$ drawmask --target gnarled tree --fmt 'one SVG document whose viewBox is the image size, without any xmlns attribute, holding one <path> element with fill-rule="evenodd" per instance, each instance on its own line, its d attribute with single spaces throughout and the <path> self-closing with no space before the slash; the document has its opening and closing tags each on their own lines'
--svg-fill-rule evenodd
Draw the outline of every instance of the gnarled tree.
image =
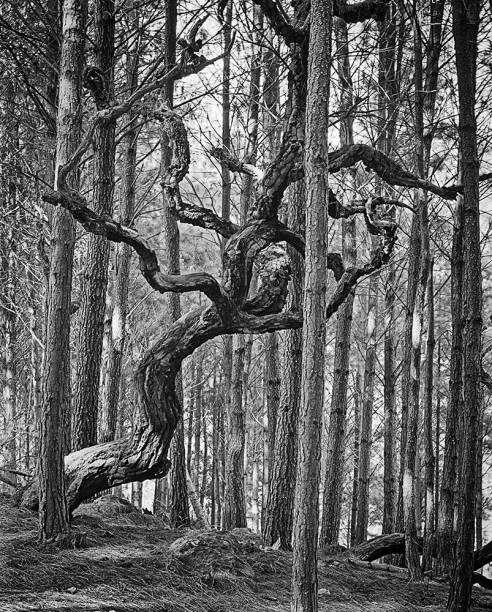
<svg viewBox="0 0 492 612">
<path fill-rule="evenodd" d="M 278 154 L 264 172 L 231 157 L 227 151 L 216 149 L 214 154 L 233 171 L 251 173 L 255 178 L 255 193 L 247 220 L 239 226 L 205 208 L 185 203 L 181 198 L 179 184 L 188 173 L 190 157 L 186 129 L 179 115 L 167 108 L 149 109 L 140 103 L 145 95 L 162 87 L 168 78 L 177 79 L 198 71 L 213 62 L 193 53 L 193 40 L 198 28 L 194 28 L 176 64 L 136 91 L 124 102 L 96 112 L 80 147 L 60 170 L 56 190 L 45 194 L 44 200 L 67 210 L 90 232 L 130 246 L 139 257 L 141 273 L 151 287 L 160 293 L 201 291 L 210 302 L 185 314 L 167 328 L 145 354 L 134 374 L 141 420 L 131 436 L 86 448 L 70 454 L 65 459 L 68 503 L 72 510 L 86 498 L 111 486 L 163 476 L 169 468 L 167 453 L 182 411 L 176 391 L 176 379 L 183 360 L 208 339 L 227 334 L 262 333 L 302 326 L 302 312 L 285 310 L 290 274 L 289 260 L 282 250 L 268 248 L 277 243 L 286 243 L 303 255 L 305 238 L 278 220 L 278 210 L 287 188 L 303 177 L 304 116 L 305 108 L 307 30 L 291 25 L 270 1 L 255 0 L 276 33 L 284 39 L 290 55 L 290 87 L 282 140 Z M 150 120 L 159 120 L 165 130 L 172 150 L 172 160 L 163 181 L 171 208 L 179 221 L 214 230 L 224 239 L 221 281 L 204 272 L 188 274 L 166 274 L 161 271 L 155 252 L 138 232 L 90 209 L 80 193 L 70 188 L 67 178 L 76 169 L 89 145 L 95 125 L 110 115 L 116 120 L 133 107 Z M 355 202 L 349 206 L 342 205 L 330 190 L 327 199 L 328 214 L 337 220 L 361 213 L 370 233 L 378 237 L 378 245 L 369 261 L 358 267 L 344 267 L 340 253 L 329 253 L 325 266 L 334 273 L 336 283 L 333 293 L 327 297 L 326 318 L 332 317 L 359 279 L 379 268 L 389 260 L 396 237 L 396 226 L 385 210 L 398 203 L 381 197 Z M 449 200 L 456 196 L 456 188 L 441 188 L 415 176 L 382 153 L 362 144 L 354 144 L 329 153 L 327 165 L 330 174 L 360 162 L 390 184 L 425 188 Z M 382 14 L 375 9 L 379 4 L 364 2 L 360 13 L 355 5 L 346 6 L 345 20 L 352 21 Z M 254 261 L 261 253 L 264 262 L 255 291 L 250 288 Z M 23 501 L 30 504 L 35 496 L 26 494 Z M 367 5 L 374 5 L 369 14 L 365 13 Z M 334 12 L 343 11 L 337 4 Z"/>
</svg>

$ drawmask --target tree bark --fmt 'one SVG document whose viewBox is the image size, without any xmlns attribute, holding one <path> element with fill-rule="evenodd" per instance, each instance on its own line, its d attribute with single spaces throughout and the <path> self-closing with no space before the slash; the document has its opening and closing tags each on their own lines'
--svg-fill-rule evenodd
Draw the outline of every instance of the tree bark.
<svg viewBox="0 0 492 612">
<path fill-rule="evenodd" d="M 283 375 L 281 379 L 279 411 L 277 420 L 274 456 L 270 471 L 270 484 L 265 512 L 263 537 L 266 545 L 272 546 L 278 541 L 282 550 L 291 550 L 294 493 L 297 461 L 297 426 L 301 394 L 302 334 L 300 330 L 289 330 L 284 333 L 281 356 L 281 364 Z M 288 202 L 288 225 L 298 231 L 302 231 L 304 224 L 305 187 L 304 180 L 291 186 Z M 288 306 L 290 310 L 299 311 L 302 307 L 304 264 L 300 255 L 291 248 L 289 252 L 292 270 L 292 280 Z"/>
<path fill-rule="evenodd" d="M 188 526 L 190 522 L 186 476 L 184 433 L 183 425 L 178 425 L 172 448 L 171 489 L 172 493 L 170 514 L 172 526 Z M 163 188 L 163 209 L 162 213 L 164 245 L 167 252 L 167 270 L 169 274 L 180 274 L 180 241 L 178 223 L 171 210 L 172 206 L 168 196 L 166 188 Z M 175 64 L 176 54 L 177 0 L 164 0 L 164 8 L 166 18 L 164 36 L 164 61 L 166 66 L 170 67 Z M 164 178 L 169 169 L 173 159 L 167 131 L 164 127 L 161 131 L 161 175 L 164 185 Z M 181 307 L 179 294 L 169 293 L 166 297 L 168 320 L 172 323 L 179 320 L 181 316 Z M 169 79 L 162 92 L 162 98 L 167 107 L 172 108 L 174 95 L 174 80 Z M 180 373 L 176 381 L 176 391 L 178 400 L 182 405 L 183 395 L 182 378 Z"/>
<path fill-rule="evenodd" d="M 359 470 L 360 448 L 361 420 L 361 405 L 362 401 L 361 374 L 360 365 L 358 364 L 354 379 L 354 417 L 353 454 L 353 465 L 352 486 L 351 505 L 350 528 L 350 545 L 354 546 L 356 542 L 357 514 L 359 487 Z"/>
<path fill-rule="evenodd" d="M 80 303 L 80 323 L 76 354 L 77 355 L 72 422 L 72 449 L 77 450 L 96 444 L 99 407 L 99 390 L 108 272 L 110 245 L 104 237 L 89 233 L 86 252 Z M 92 92 L 97 109 L 109 108 L 114 102 L 114 59 L 115 5 L 114 0 L 96 0 L 94 8 L 95 50 L 95 66 L 86 70 L 85 84 L 90 90 L 89 75 L 96 71 L 102 83 L 102 91 Z M 111 215 L 113 208 L 113 198 L 115 155 L 115 135 L 116 121 L 111 119 L 96 126 L 94 134 L 94 182 L 93 205 L 94 211 L 99 214 Z"/>
<path fill-rule="evenodd" d="M 371 472 L 370 467 L 372 440 L 372 420 L 374 401 L 374 388 L 377 340 L 378 297 L 379 279 L 378 273 L 371 276 L 369 283 L 367 309 L 367 345 L 365 358 L 360 440 L 360 449 L 358 475 L 357 521 L 355 535 L 355 543 L 366 541 L 369 515 L 369 489 Z"/>
<path fill-rule="evenodd" d="M 316 612 L 318 608 L 317 549 L 319 514 L 318 507 L 321 449 L 321 433 L 324 391 L 324 367 L 326 324 L 325 316 L 327 277 L 324 263 L 327 259 L 327 245 L 326 241 L 328 220 L 325 202 L 328 196 L 328 110 L 331 44 L 332 9 L 331 3 L 324 0 L 313 0 L 311 4 L 311 14 L 316 16 L 310 26 L 306 113 L 306 143 L 304 163 L 306 182 L 306 229 L 305 274 L 303 308 L 305 320 L 303 328 L 303 348 L 301 374 L 301 400 L 298 430 L 298 461 L 294 508 L 293 537 L 293 562 L 291 608 L 292 612 Z"/>
<path fill-rule="evenodd" d="M 462 224 L 463 239 L 462 244 L 463 270 L 462 294 L 463 300 L 462 322 L 463 356 L 461 376 L 463 383 L 463 402 L 461 406 L 462 419 L 460 430 L 461 447 L 458 464 L 458 515 L 455 560 L 447 609 L 453 612 L 469 610 L 473 580 L 473 552 L 476 508 L 477 456 L 480 425 L 482 306 L 479 191 L 479 163 L 477 141 L 477 126 L 475 113 L 476 91 L 476 80 L 480 2 L 476 0 L 471 0 L 465 4 L 457 0 L 452 0 L 453 26 L 458 84 L 459 130 L 459 145 L 463 191 Z"/>
<path fill-rule="evenodd" d="M 60 434 L 64 429 L 65 415 L 69 414 L 70 396 L 69 376 L 70 358 L 69 342 L 70 328 L 70 304 L 74 239 L 73 220 L 69 212 L 63 209 L 56 209 L 53 214 L 52 235 L 46 321 L 46 353 L 43 368 L 42 409 L 40 428 L 40 453 L 38 466 L 39 484 L 39 535 L 43 541 L 67 535 L 69 529 L 67 505 L 65 495 L 64 456 L 64 441 Z M 57 140 L 55 182 L 57 186 L 61 166 L 65 165 L 79 144 L 81 125 L 81 91 L 87 5 L 84 1 L 66 0 L 63 6 L 63 35 L 61 55 L 57 123 Z M 74 176 L 70 184 L 76 190 L 78 178 Z"/>
<path fill-rule="evenodd" d="M 243 378 L 245 345 L 244 338 L 240 336 L 234 339 L 231 387 L 231 393 L 227 418 L 226 462 L 225 489 L 222 521 L 224 530 L 246 527 L 246 510 L 244 472 L 245 426 L 245 418 L 243 402 Z"/>
<path fill-rule="evenodd" d="M 329 429 L 323 499 L 323 514 L 321 527 L 320 546 L 329 546 L 338 544 L 340 525 L 344 469 L 345 437 L 347 405 L 347 391 L 348 383 L 353 309 L 355 290 L 348 297 L 337 313 L 337 325 L 336 329 L 333 382 L 329 422 Z M 337 49 L 337 60 L 341 86 L 341 100 L 340 109 L 344 117 L 340 125 L 340 142 L 342 146 L 353 144 L 353 89 L 349 57 L 348 29 L 346 23 L 338 18 L 335 22 L 335 34 Z M 342 221 L 342 254 L 343 262 L 346 267 L 355 266 L 357 258 L 356 245 L 356 220 L 353 218 Z M 355 180 L 354 171 L 348 178 L 349 188 L 354 187 Z"/>
<path fill-rule="evenodd" d="M 217 436 L 221 439 L 220 450 L 220 459 L 217 471 L 217 502 L 221 509 L 219 524 L 223 521 L 223 502 L 225 495 L 226 468 L 225 463 L 225 420 L 228 413 L 231 394 L 233 343 L 232 336 L 223 338 L 223 365 L 224 377 L 223 381 L 224 391 L 224 399 L 217 416 Z M 222 83 L 222 144 L 226 151 L 231 149 L 231 117 L 230 88 L 231 70 L 230 57 L 227 53 L 223 60 Z M 231 205 L 231 173 L 227 164 L 222 161 L 221 168 L 222 189 L 221 194 L 221 216 L 226 221 L 230 221 Z M 223 50 L 229 49 L 231 42 L 233 3 L 229 2 L 226 7 L 225 12 L 223 35 Z M 221 256 L 223 257 L 226 241 L 225 237 L 221 241 Z"/>
<path fill-rule="evenodd" d="M 427 297 L 428 323 L 424 380 L 424 444 L 425 466 L 425 529 L 424 533 L 423 570 L 426 571 L 432 569 L 432 558 L 431 551 L 434 545 L 433 539 L 435 520 L 435 508 L 434 504 L 435 496 L 434 486 L 435 474 L 434 438 L 433 431 L 433 398 L 434 376 L 434 357 L 435 339 L 433 265 L 432 258 L 429 264 L 429 273 L 427 287 Z"/>
<path fill-rule="evenodd" d="M 383 460 L 383 510 L 382 533 L 390 533 L 394 530 L 396 517 L 396 477 L 395 454 L 396 429 L 395 356 L 395 318 L 394 305 L 397 288 L 395 265 L 394 261 L 390 261 L 387 271 L 385 288 L 384 353 L 384 437 Z M 401 78 L 398 62 L 404 42 L 404 37 L 401 30 L 397 31 L 398 10 L 395 4 L 389 3 L 386 9 L 385 19 L 378 24 L 379 28 L 378 46 L 379 56 L 378 79 L 378 139 L 379 147 L 385 154 L 390 155 L 394 146 L 395 129 L 399 108 L 398 104 Z M 381 182 L 379 186 L 381 194 L 386 192 Z"/>
<path fill-rule="evenodd" d="M 298 328 L 303 324 L 302 314 L 283 310 L 288 292 L 289 268 L 286 258 L 275 249 L 262 262 L 258 286 L 251 296 L 254 262 L 269 245 L 286 240 L 302 254 L 306 250 L 304 238 L 278 222 L 278 210 L 287 187 L 302 175 L 301 162 L 305 87 L 304 54 L 308 38 L 303 34 L 302 42 L 292 43 L 291 86 L 283 144 L 275 161 L 262 174 L 250 219 L 241 227 L 222 219 L 210 210 L 192 206 L 180 200 L 179 184 L 187 174 L 190 162 L 190 152 L 186 129 L 178 114 L 168 109 L 155 110 L 155 116 L 160 119 L 172 145 L 174 163 L 170 165 L 163 179 L 163 186 L 179 217 L 202 227 L 212 228 L 228 240 L 224 245 L 222 283 L 206 272 L 181 275 L 166 274 L 161 270 L 156 253 L 139 233 L 91 210 L 80 193 L 71 191 L 66 184 L 66 174 L 77 164 L 90 142 L 91 130 L 71 163 L 60 169 L 58 189 L 43 196 L 46 201 L 69 210 L 88 232 L 104 235 L 111 241 L 128 243 L 139 255 L 142 274 L 152 288 L 162 293 L 200 291 L 210 299 L 212 305 L 193 310 L 171 325 L 145 354 L 136 372 L 137 406 L 140 411 L 140 421 L 130 437 L 84 449 L 68 456 L 66 461 L 71 509 L 93 494 L 110 486 L 162 476 L 168 469 L 167 452 L 181 414 L 181 407 L 175 382 L 183 360 L 203 343 L 219 335 L 263 333 Z M 364 207 L 343 208 L 333 193 L 324 193 L 326 170 L 336 172 L 361 160 L 390 180 L 416 187 L 423 184 L 398 164 L 367 146 L 359 145 L 325 155 L 308 156 L 308 175 L 316 170 L 315 191 L 329 197 L 328 202 L 313 200 L 320 215 L 325 204 L 330 214 L 337 218 L 364 212 Z M 374 217 L 371 222 L 365 217 L 369 231 L 381 235 L 381 243 L 371 260 L 359 268 L 341 270 L 340 257 L 334 254 L 315 265 L 317 275 L 324 280 L 328 266 L 337 273 L 337 284 L 324 311 L 318 312 L 319 302 L 311 295 L 319 322 L 335 313 L 359 279 L 388 262 L 396 237 L 396 227 L 391 221 Z M 187 56 L 164 77 L 142 88 L 129 100 L 107 111 L 104 116 L 120 117 L 147 92 L 154 91 L 168 79 L 197 72 L 211 62 L 186 61 Z M 311 132 L 327 146 L 326 135 L 315 120 Z M 435 192 L 451 198 L 454 191 L 431 186 Z M 23 499 L 28 505 L 35 489 L 34 483 Z M 371 208 L 381 205 L 381 199 L 370 200 Z M 326 115 L 326 109 L 316 107 L 315 112 Z M 319 455 L 316 445 L 307 449 Z M 318 245 L 312 244 L 308 248 L 316 252 Z M 305 391 L 310 395 L 312 388 L 305 384 Z M 319 434 L 319 423 L 315 424 L 315 434 Z M 301 533 L 306 523 L 299 521 Z M 319 363 L 312 354 L 309 360 Z M 96 113 L 92 127 L 100 116 Z M 306 487 L 312 493 L 308 479 Z M 321 53 L 326 64 L 328 57 Z"/>
<path fill-rule="evenodd" d="M 277 333 L 266 335 L 265 344 L 265 352 L 264 383 L 266 387 L 265 402 L 265 414 L 267 426 L 267 430 L 263 440 L 263 450 L 262 524 L 263 532 L 265 527 L 268 497 L 271 484 L 271 475 L 274 458 L 277 421 L 279 417 L 280 403 L 280 390 L 281 384 L 279 354 L 279 339 Z M 279 74 L 279 60 L 274 49 L 268 49 L 263 53 L 264 72 L 262 129 L 266 136 L 266 145 L 263 155 L 264 166 L 270 163 L 274 160 L 278 147 L 278 117 L 280 101 Z M 261 50 L 261 39 L 263 35 L 261 28 L 257 27 L 258 46 Z M 258 68 L 261 67 L 262 56 L 260 51 L 257 58 Z M 258 73 L 257 85 L 259 91 L 260 81 Z"/>
<path fill-rule="evenodd" d="M 114 295 L 111 319 L 110 339 L 105 373 L 101 393 L 101 413 L 102 419 L 100 439 L 103 443 L 114 440 L 117 432 L 118 412 L 120 405 L 120 388 L 123 358 L 127 333 L 128 296 L 130 266 L 132 254 L 131 248 L 126 244 L 118 244 L 115 248 L 115 275 L 113 289 Z M 132 226 L 135 204 L 136 174 L 138 132 L 135 123 L 137 116 L 132 108 L 127 115 L 128 126 L 124 140 L 122 179 L 122 195 L 119 213 L 119 222 L 127 226 Z M 134 41 L 133 46 L 126 48 L 126 84 L 130 95 L 137 89 L 139 56 L 138 42 Z M 130 16 L 132 28 L 136 33 L 139 26 L 139 14 L 134 5 Z"/>
<path fill-rule="evenodd" d="M 2 164 L 0 176 L 0 194 L 3 204 L 3 222 L 0 227 L 0 277 L 3 288 L 0 305 L 0 332 L 2 340 L 2 351 L 0 355 L 3 405 L 5 428 L 4 433 L 6 441 L 5 450 L 6 467 L 14 470 L 20 468 L 17 464 L 18 452 L 17 393 L 17 366 L 18 357 L 16 353 L 17 341 L 18 285 L 17 277 L 18 245 L 20 239 L 18 189 L 19 162 L 18 158 L 19 144 L 19 122 L 16 118 L 16 103 L 18 98 L 15 85 L 11 78 L 7 78 L 5 90 L 5 114 L 2 113 L 2 123 L 0 157 Z M 17 482 L 17 475 L 13 472 L 8 475 L 14 486 Z"/>
</svg>

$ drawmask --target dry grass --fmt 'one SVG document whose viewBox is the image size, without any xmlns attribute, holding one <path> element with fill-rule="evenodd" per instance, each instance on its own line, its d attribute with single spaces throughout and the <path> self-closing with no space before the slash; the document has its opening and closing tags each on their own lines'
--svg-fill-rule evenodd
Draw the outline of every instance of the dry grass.
<svg viewBox="0 0 492 612">
<path fill-rule="evenodd" d="M 40 546 L 36 540 L 36 516 L 27 511 L 12 507 L 7 498 L 0 498 L 0 612 L 36 611 L 97 612 L 253 612 L 260 611 L 277 612 L 289 610 L 290 572 L 290 554 L 279 551 L 258 551 L 248 554 L 247 561 L 254 571 L 254 578 L 228 576 L 227 580 L 217 582 L 181 566 L 169 556 L 168 547 L 182 532 L 169 530 L 156 518 L 127 515 L 103 519 L 92 511 L 76 518 L 74 529 L 87 532 L 87 546 L 83 549 L 63 550 Z M 444 586 L 435 584 L 409 585 L 405 577 L 339 563 L 321 562 L 320 567 L 320 609 L 324 612 L 387 611 L 444 610 L 446 591 Z M 492 600 L 477 589 L 475 610 L 492 609 Z"/>
</svg>

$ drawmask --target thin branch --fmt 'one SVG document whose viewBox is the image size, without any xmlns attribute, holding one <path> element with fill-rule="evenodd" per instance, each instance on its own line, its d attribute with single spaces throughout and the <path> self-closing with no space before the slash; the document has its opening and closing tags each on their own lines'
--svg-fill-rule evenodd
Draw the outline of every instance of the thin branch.
<svg viewBox="0 0 492 612">
<path fill-rule="evenodd" d="M 122 225 L 112 218 L 105 215 L 99 215 L 86 206 L 86 202 L 83 197 L 73 192 L 56 192 L 44 194 L 43 199 L 51 204 L 61 206 L 70 212 L 76 220 L 80 222 L 86 230 L 93 234 L 102 235 L 114 242 L 122 242 L 128 244 L 140 256 L 140 271 L 151 287 L 161 293 L 170 292 L 182 293 L 194 291 L 201 291 L 207 295 L 217 307 L 220 314 L 228 315 L 230 311 L 230 302 L 226 294 L 214 277 L 206 273 L 195 273 L 183 275 L 172 275 L 163 273 L 160 268 L 155 251 L 151 249 L 146 240 L 138 234 L 136 230 Z"/>
</svg>

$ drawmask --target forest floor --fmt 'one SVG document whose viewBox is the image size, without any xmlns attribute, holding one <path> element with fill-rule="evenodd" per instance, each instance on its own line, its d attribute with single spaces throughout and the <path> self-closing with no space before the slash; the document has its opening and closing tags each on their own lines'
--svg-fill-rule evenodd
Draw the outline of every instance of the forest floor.
<svg viewBox="0 0 492 612">
<path fill-rule="evenodd" d="M 29 511 L 13 507 L 8 497 L 0 496 L 0 612 L 9 612 L 54 610 L 69 612 L 224 612 L 289 611 L 290 555 L 281 551 L 252 548 L 240 562 L 241 570 L 232 575 L 229 566 L 220 572 L 220 557 L 215 557 L 213 573 L 201 561 L 195 566 L 188 566 L 176 560 L 168 549 L 173 542 L 184 535 L 190 536 L 190 531 L 170 530 L 156 517 L 134 513 L 110 517 L 99 515 L 92 505 L 81 506 L 74 521 L 74 530 L 87 533 L 87 542 L 83 548 L 64 550 L 39 545 L 36 541 L 37 516 Z M 340 612 L 433 611 L 444 610 L 447 592 L 446 585 L 432 582 L 410 585 L 405 574 L 382 571 L 353 564 L 344 560 L 325 559 L 320 562 L 319 591 L 320 610 L 324 612 Z M 475 586 L 473 610 L 492 610 L 492 596 Z M 193 538 L 197 538 L 200 532 L 192 532 Z"/>
</svg>

